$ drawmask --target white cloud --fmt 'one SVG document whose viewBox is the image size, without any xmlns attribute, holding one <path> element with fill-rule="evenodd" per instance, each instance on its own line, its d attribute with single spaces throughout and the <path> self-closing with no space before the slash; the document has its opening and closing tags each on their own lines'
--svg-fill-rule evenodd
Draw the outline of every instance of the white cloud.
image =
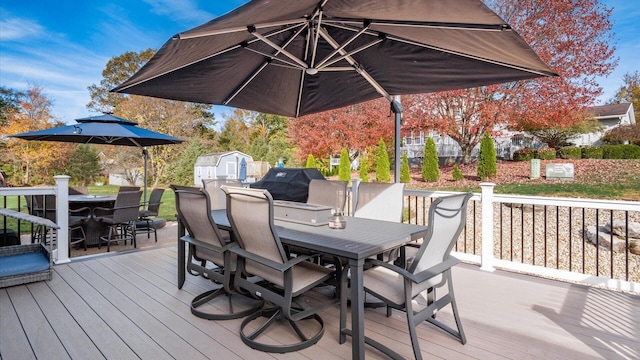
<svg viewBox="0 0 640 360">
<path fill-rule="evenodd" d="M 198 9 L 197 4 L 192 1 L 186 0 L 143 0 L 152 7 L 152 11 L 157 14 L 162 16 L 166 16 L 178 23 L 196 24 L 200 24 L 210 20 L 215 16 L 206 11 Z"/>
<path fill-rule="evenodd" d="M 0 21 L 0 37 L 0 41 L 10 41 L 39 36 L 44 33 L 43 27 L 36 22 L 28 19 L 14 18 L 3 20 Z"/>
</svg>

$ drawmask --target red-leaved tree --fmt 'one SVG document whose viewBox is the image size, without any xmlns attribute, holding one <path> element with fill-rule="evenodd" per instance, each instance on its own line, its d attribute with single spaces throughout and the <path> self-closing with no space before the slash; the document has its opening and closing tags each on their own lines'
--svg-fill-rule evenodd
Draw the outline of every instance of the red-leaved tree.
<svg viewBox="0 0 640 360">
<path fill-rule="evenodd" d="M 388 140 L 393 138 L 394 117 L 390 115 L 390 105 L 388 100 L 384 99 L 375 100 L 338 109 L 309 115 L 289 120 L 288 131 L 289 140 L 298 146 L 297 159 L 302 161 L 311 153 L 316 159 L 328 157 L 333 154 L 339 154 L 343 147 L 349 150 L 349 155 L 353 158 L 373 144 L 377 144 L 380 139 Z"/>
<path fill-rule="evenodd" d="M 456 140 L 463 150 L 465 164 L 469 162 L 472 149 L 477 145 L 484 131 L 494 132 L 501 130 L 497 125 L 519 130 L 533 130 L 552 126 L 561 127 L 573 126 L 584 118 L 576 115 L 595 102 L 603 90 L 596 81 L 597 77 L 609 74 L 618 63 L 613 54 L 615 48 L 612 43 L 612 25 L 609 19 L 611 11 L 596 0 L 487 0 L 486 4 L 503 17 L 559 76 L 434 94 L 422 94 L 402 97 L 405 108 L 405 130 L 435 130 Z"/>
</svg>

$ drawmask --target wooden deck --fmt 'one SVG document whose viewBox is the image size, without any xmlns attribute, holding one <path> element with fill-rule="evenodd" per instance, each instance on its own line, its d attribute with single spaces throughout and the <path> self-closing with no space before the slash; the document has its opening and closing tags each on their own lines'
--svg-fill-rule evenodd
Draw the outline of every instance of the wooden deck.
<svg viewBox="0 0 640 360">
<path fill-rule="evenodd" d="M 56 266 L 52 281 L 0 289 L 0 359 L 100 359 L 252 359 L 350 359 L 350 339 L 343 345 L 338 344 L 338 306 L 331 308 L 321 314 L 326 324 L 325 335 L 317 345 L 293 354 L 269 354 L 255 351 L 244 345 L 237 334 L 241 320 L 209 321 L 192 316 L 188 304 L 195 295 L 211 287 L 211 282 L 188 275 L 184 289 L 177 289 L 176 246 L 170 246 L 151 250 L 108 256 Z M 640 359 L 640 297 L 621 293 L 498 271 L 493 273 L 484 272 L 471 265 L 458 265 L 454 270 L 455 290 L 468 342 L 465 346 L 426 323 L 420 325 L 421 348 L 425 359 Z M 380 340 L 409 359 L 413 357 L 404 317 L 396 310 L 390 319 L 385 317 L 383 309 L 365 309 L 366 335 Z M 367 359 L 386 358 L 378 352 L 367 347 Z M 451 320 L 451 313 L 446 309 L 437 315 L 442 319 Z"/>
</svg>

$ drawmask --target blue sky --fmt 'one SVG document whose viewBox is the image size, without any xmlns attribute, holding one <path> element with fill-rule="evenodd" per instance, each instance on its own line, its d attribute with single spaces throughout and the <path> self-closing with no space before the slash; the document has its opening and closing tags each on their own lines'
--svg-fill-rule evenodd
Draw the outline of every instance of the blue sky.
<svg viewBox="0 0 640 360">
<path fill-rule="evenodd" d="M 148 48 L 158 48 L 173 35 L 201 24 L 225 13 L 248 1 L 245 0 L 99 0 L 72 1 L 68 0 L 14 0 L 0 2 L 0 86 L 23 91 L 33 85 L 41 86 L 53 102 L 53 114 L 61 120 L 70 123 L 77 118 L 93 115 L 85 106 L 90 100 L 87 86 L 99 83 L 102 78 L 101 73 L 108 60 L 127 51 L 139 51 Z M 600 0 L 608 7 L 614 8 L 612 17 L 617 45 L 616 55 L 620 58 L 619 66 L 609 77 L 598 79 L 605 93 L 601 98 L 601 102 L 611 98 L 622 84 L 623 74 L 640 70 L 640 34 L 640 8 L 636 1 L 622 0 Z M 231 111 L 226 107 L 214 106 L 217 121 L 223 121 L 222 115 Z"/>
</svg>

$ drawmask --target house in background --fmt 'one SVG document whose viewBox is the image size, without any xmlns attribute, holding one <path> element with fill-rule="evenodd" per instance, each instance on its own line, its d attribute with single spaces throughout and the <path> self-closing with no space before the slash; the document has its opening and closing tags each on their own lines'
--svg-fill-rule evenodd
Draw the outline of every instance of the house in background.
<svg viewBox="0 0 640 360">
<path fill-rule="evenodd" d="M 440 135 L 435 131 L 427 132 L 419 131 L 403 137 L 401 150 L 406 153 L 412 167 L 421 167 L 424 145 L 428 136 L 434 140 L 441 165 L 442 164 L 461 160 L 461 148 L 451 137 Z M 601 145 L 600 139 L 607 130 L 620 125 L 632 125 L 636 123 L 633 105 L 629 103 L 623 103 L 610 105 L 594 106 L 589 110 L 604 128 L 596 133 L 583 134 L 572 141 L 577 146 Z M 524 132 L 514 132 L 502 129 L 500 136 L 493 138 L 498 159 L 511 160 L 515 151 L 525 148 L 537 148 L 544 145 L 531 135 Z M 479 145 L 472 151 L 472 159 L 477 159 Z"/>
<path fill-rule="evenodd" d="M 198 157 L 194 166 L 194 185 L 201 186 L 203 179 L 237 179 L 239 175 L 240 165 L 241 160 L 244 158 L 247 164 L 253 162 L 253 158 L 249 155 L 243 153 L 239 151 L 229 151 L 227 152 L 221 152 L 202 155 Z"/>
<path fill-rule="evenodd" d="M 633 105 L 630 103 L 622 103 L 618 104 L 612 104 L 592 107 L 589 110 L 604 128 L 600 131 L 595 133 L 584 134 L 572 141 L 575 145 L 580 146 L 600 145 L 602 136 L 609 130 L 614 127 L 622 125 L 632 125 L 636 123 Z"/>
</svg>

